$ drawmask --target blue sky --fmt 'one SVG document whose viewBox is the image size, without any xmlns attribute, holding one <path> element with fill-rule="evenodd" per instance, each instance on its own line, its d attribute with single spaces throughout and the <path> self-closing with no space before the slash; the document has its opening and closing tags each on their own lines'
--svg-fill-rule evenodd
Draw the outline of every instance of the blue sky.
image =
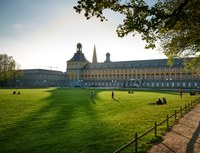
<svg viewBox="0 0 200 153">
<path fill-rule="evenodd" d="M 96 45 L 96 47 L 98 62 L 104 62 L 106 53 L 109 52 L 111 55 L 111 61 L 141 60 L 150 59 L 164 58 L 166 57 L 157 51 L 149 50 L 144 49 L 145 42 L 141 41 L 140 36 L 133 37 L 129 35 L 123 38 L 117 38 L 116 29 L 121 22 L 123 18 L 121 15 L 114 13 L 110 11 L 106 11 L 106 17 L 108 18 L 108 22 L 101 22 L 97 19 L 93 18 L 90 20 L 86 20 L 84 16 L 76 13 L 73 7 L 76 3 L 76 0 L 0 0 L 0 54 L 5 53 L 12 57 L 20 64 L 22 69 L 35 68 L 40 68 L 49 69 L 49 67 L 54 67 L 52 69 L 64 71 L 66 70 L 66 61 L 72 58 L 72 57 L 76 51 L 76 46 L 78 42 L 82 43 L 83 48 L 83 52 L 88 60 L 91 62 L 94 45 Z"/>
</svg>

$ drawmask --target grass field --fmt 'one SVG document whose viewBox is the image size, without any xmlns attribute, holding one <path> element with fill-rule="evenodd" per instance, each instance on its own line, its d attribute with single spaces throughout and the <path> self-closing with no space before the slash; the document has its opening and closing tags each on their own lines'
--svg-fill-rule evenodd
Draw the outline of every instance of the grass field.
<svg viewBox="0 0 200 153">
<path fill-rule="evenodd" d="M 94 89 L 95 95 L 94 99 L 90 101 L 89 94 L 91 89 L 50 88 L 49 88 L 45 89 L 20 89 L 21 95 L 12 95 L 13 89 L 0 89 L 0 152 L 5 153 L 77 153 L 81 152 L 88 153 L 110 153 L 114 151 L 131 140 L 132 140 L 135 132 L 141 134 L 153 126 L 155 120 L 158 122 L 166 118 L 167 114 L 171 115 L 177 109 L 200 96 L 189 96 L 189 94 L 183 94 L 182 100 L 177 92 L 166 92 L 136 91 L 132 94 L 128 94 L 128 92 L 124 90 L 115 90 L 115 96 L 116 100 L 111 99 L 111 90 L 101 90 Z M 150 135 L 141 142 L 140 152 L 146 152 L 150 142 L 154 137 Z M 160 97 L 160 98 L 165 97 L 167 100 L 167 105 L 158 105 L 152 106 L 146 104 L 153 102 Z M 164 133 L 164 126 L 162 130 L 160 133 Z M 132 153 L 133 149 L 134 148 L 130 148 Z M 124 152 L 131 152 L 129 150 Z"/>
</svg>

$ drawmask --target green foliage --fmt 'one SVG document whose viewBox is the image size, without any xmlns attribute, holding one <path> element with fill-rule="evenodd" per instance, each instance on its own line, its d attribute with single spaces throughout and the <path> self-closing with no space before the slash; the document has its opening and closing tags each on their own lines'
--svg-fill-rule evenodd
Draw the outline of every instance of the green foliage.
<svg viewBox="0 0 200 153">
<path fill-rule="evenodd" d="M 18 70 L 19 68 L 19 64 L 18 66 L 12 56 L 8 56 L 7 54 L 0 54 L 0 86 L 1 84 L 6 85 L 6 81 L 8 81 L 8 80 L 13 78 L 17 78 L 23 74 L 24 73 L 20 70 Z"/>
<path fill-rule="evenodd" d="M 159 40 L 161 49 L 166 56 L 171 60 L 178 57 L 183 57 L 183 58 L 191 56 L 197 57 L 195 61 L 191 66 L 193 67 L 194 65 L 199 66 L 200 64 L 199 57 L 200 43 L 200 0 L 163 0 L 165 1 L 158 0 L 154 5 L 150 6 L 143 0 L 125 0 L 127 1 L 119 0 L 78 0 L 78 4 L 74 8 L 78 13 L 85 12 L 85 16 L 88 20 L 94 15 L 102 21 L 107 20 L 103 13 L 104 9 L 109 9 L 113 11 L 124 15 L 123 23 L 119 24 L 117 28 L 117 33 L 119 37 L 123 37 L 131 32 L 134 36 L 137 33 L 141 34 L 142 39 L 146 41 L 146 48 L 154 48 L 156 47 L 155 43 Z"/>
<path fill-rule="evenodd" d="M 9 56 L 5 54 L 0 54 L 0 82 L 3 81 L 4 81 L 12 77 L 14 73 L 15 67 L 15 62 L 12 56 Z"/>
<path fill-rule="evenodd" d="M 0 89 L 0 144 L 1 152 L 8 153 L 25 153 L 30 152 L 35 153 L 64 152 L 68 153 L 81 152 L 89 153 L 94 152 L 112 152 L 133 139 L 135 132 L 138 132 L 139 135 L 154 126 L 154 121 L 160 122 L 165 118 L 167 114 L 172 114 L 179 108 L 198 96 L 189 96 L 189 94 L 184 94 L 182 100 L 177 93 L 169 92 L 160 92 L 136 91 L 132 94 L 128 94 L 128 91 L 115 90 L 115 100 L 111 99 L 111 90 L 93 90 L 95 94 L 94 99 L 90 100 L 89 92 L 92 90 L 88 89 L 48 88 L 50 89 L 20 89 L 21 95 L 13 95 L 12 93 L 14 89 Z M 152 141 L 153 143 L 155 138 L 151 135 L 139 142 L 140 148 L 146 151 Z M 166 97 L 168 104 L 156 106 L 148 105 L 148 103 L 153 102 L 159 97 L 161 98 Z M 133 148 L 131 147 L 127 149 L 132 152 Z M 160 129 L 158 132 L 158 137 L 159 135 Z"/>
</svg>

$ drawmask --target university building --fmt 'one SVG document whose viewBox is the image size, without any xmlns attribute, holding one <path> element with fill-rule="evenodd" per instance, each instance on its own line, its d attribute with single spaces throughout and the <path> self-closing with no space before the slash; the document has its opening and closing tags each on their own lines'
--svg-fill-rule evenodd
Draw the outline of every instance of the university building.
<svg viewBox="0 0 200 153">
<path fill-rule="evenodd" d="M 191 70 L 184 70 L 184 63 L 183 59 L 175 59 L 173 66 L 170 67 L 167 63 L 167 59 L 145 60 L 132 61 L 128 61 L 112 62 L 110 58 L 110 54 L 108 52 L 104 62 L 98 62 L 97 59 L 96 49 L 94 46 L 93 57 L 92 62 L 90 62 L 86 59 L 82 50 L 82 44 L 78 43 L 77 45 L 77 49 L 74 55 L 71 59 L 67 61 L 67 71 L 66 71 L 68 86 L 73 87 L 79 86 L 82 87 L 121 87 L 130 88 L 134 87 L 149 88 L 153 88 L 157 87 L 160 88 L 180 88 L 178 87 L 187 88 L 200 88 L 200 76 L 197 74 L 200 74 L 200 68 L 195 68 Z"/>
<path fill-rule="evenodd" d="M 67 85 L 66 74 L 60 71 L 51 70 L 41 69 L 24 69 L 23 71 L 23 75 L 20 77 L 15 79 L 13 83 L 15 87 L 66 87 Z"/>
</svg>

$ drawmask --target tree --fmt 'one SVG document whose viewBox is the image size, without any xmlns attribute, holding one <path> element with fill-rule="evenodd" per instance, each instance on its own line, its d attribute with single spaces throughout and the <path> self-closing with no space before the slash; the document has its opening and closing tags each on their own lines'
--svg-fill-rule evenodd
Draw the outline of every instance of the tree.
<svg viewBox="0 0 200 153">
<path fill-rule="evenodd" d="M 6 85 L 7 81 L 10 79 L 15 79 L 17 76 L 18 78 L 21 73 L 21 71 L 17 70 L 18 66 L 12 56 L 8 56 L 7 54 L 0 54 L 0 83 L 3 83 L 1 84 Z"/>
<path fill-rule="evenodd" d="M 102 21 L 107 21 L 107 20 L 103 13 L 104 9 L 109 9 L 113 11 L 124 15 L 123 23 L 119 24 L 116 31 L 119 37 L 123 37 L 131 33 L 134 35 L 138 33 L 141 34 L 142 40 L 146 40 L 146 48 L 150 48 L 154 49 L 159 41 L 159 47 L 162 51 L 168 58 L 172 62 L 174 58 L 183 58 L 192 60 L 186 64 L 189 68 L 200 65 L 200 0 L 157 0 L 154 5 L 151 6 L 146 3 L 145 0 L 78 0 L 78 4 L 73 8 L 79 13 L 84 12 L 85 17 L 89 19 L 94 16 L 98 18 Z M 191 56 L 195 58 L 187 58 Z"/>
</svg>

